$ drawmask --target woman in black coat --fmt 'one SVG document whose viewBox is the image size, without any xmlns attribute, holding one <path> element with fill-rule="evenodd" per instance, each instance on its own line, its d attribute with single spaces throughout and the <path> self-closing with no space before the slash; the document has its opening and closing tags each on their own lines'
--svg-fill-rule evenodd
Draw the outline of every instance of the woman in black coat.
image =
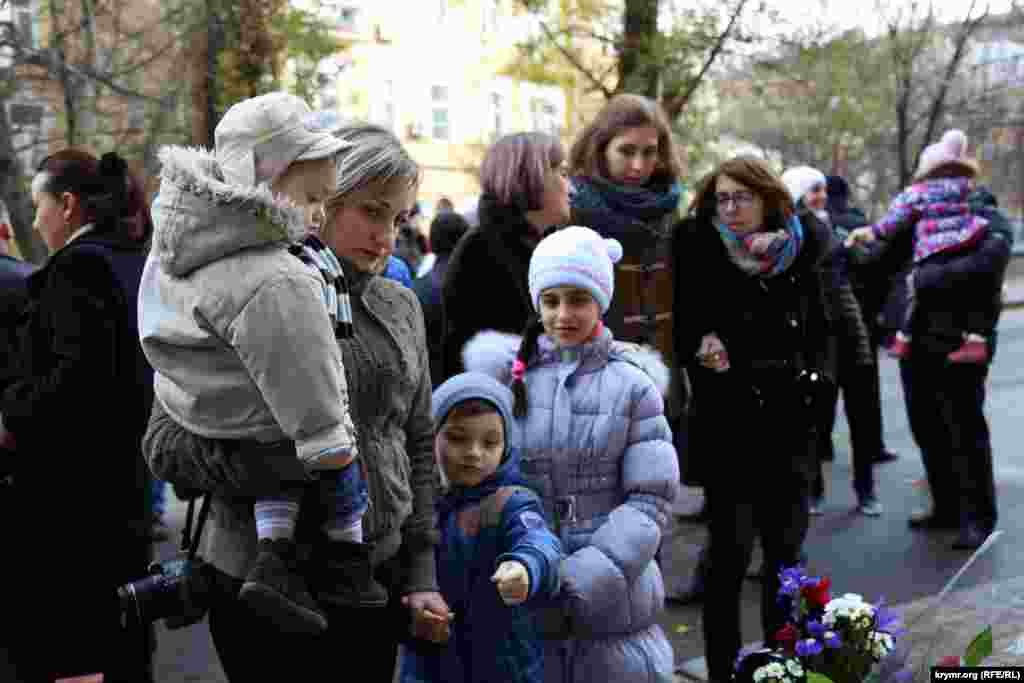
<svg viewBox="0 0 1024 683">
<path fill-rule="evenodd" d="M 113 153 L 99 161 L 84 152 L 65 150 L 45 159 L 31 184 L 36 213 L 35 226 L 52 253 L 47 263 L 28 279 L 29 302 L 20 323 L 15 361 L 0 369 L 0 413 L 18 445 L 14 475 L 14 498 L 21 517 L 8 525 L 14 580 L 5 583 L 5 618 L 18 626 L 14 654 L 20 677 L 27 681 L 48 681 L 73 675 L 103 673 L 107 682 L 151 681 L 152 640 L 148 629 L 122 628 L 117 587 L 144 576 L 150 557 L 150 480 L 139 447 L 152 401 L 152 374 L 138 341 L 136 303 L 149 229 L 148 211 L 140 186 L 127 174 L 125 162 Z"/>
<path fill-rule="evenodd" d="M 696 409 L 694 428 L 722 455 L 706 465 L 705 479 L 710 529 L 710 572 L 706 579 L 704 633 L 710 681 L 729 681 L 741 640 L 739 613 L 740 591 L 756 537 L 764 549 L 766 575 L 762 590 L 762 623 L 768 644 L 786 619 L 776 601 L 780 569 L 797 564 L 808 527 L 808 497 L 816 463 L 815 446 L 818 402 L 828 393 L 828 341 L 832 325 L 827 316 L 821 267 L 833 244 L 830 233 L 810 215 L 797 219 L 787 188 L 761 159 L 738 157 L 725 162 L 701 182 L 689 216 L 680 227 L 674 246 L 675 300 L 677 304 L 674 333 L 677 359 L 696 358 L 691 378 Z"/>
<path fill-rule="evenodd" d="M 843 394 L 844 406 L 849 424 L 854 478 L 853 485 L 860 513 L 869 516 L 879 516 L 883 511 L 877 499 L 873 468 L 882 451 L 881 401 L 878 383 L 871 378 L 877 376 L 876 356 L 872 352 L 868 331 L 848 275 L 849 253 L 840 241 L 846 236 L 837 234 L 827 209 L 826 176 L 815 168 L 801 166 L 789 169 L 781 175 L 800 213 L 813 213 L 836 237 L 835 249 L 828 260 L 824 281 L 827 300 L 832 318 L 837 321 L 834 341 L 836 389 L 824 402 L 819 433 L 819 468 L 812 488 L 811 515 L 822 514 L 825 495 L 823 461 L 834 460 L 833 434 L 840 388 Z"/>
<path fill-rule="evenodd" d="M 981 188 L 969 196 L 971 211 L 989 220 L 989 229 L 970 253 L 950 263 L 940 261 L 918 268 L 914 276 L 916 311 L 910 355 L 900 361 L 900 373 L 911 431 L 921 454 L 932 497 L 932 510 L 913 513 L 908 522 L 911 528 L 921 530 L 959 530 L 951 546 L 957 550 L 972 550 L 980 546 L 997 525 L 998 513 L 990 432 L 984 409 L 989 368 L 996 351 L 997 334 L 991 338 L 989 359 L 983 363 L 948 363 L 947 355 L 961 344 L 962 323 L 950 302 L 967 282 L 988 298 L 985 304 L 979 302 L 977 308 L 1000 310 L 1002 287 L 1013 244 L 1013 229 L 991 193 Z M 906 318 L 907 296 L 905 275 L 911 264 L 913 241 L 905 237 L 886 246 L 886 263 L 903 263 L 885 307 L 886 327 L 894 331 Z"/>
<path fill-rule="evenodd" d="M 548 228 L 566 223 L 569 219 L 568 182 L 564 151 L 556 138 L 540 133 L 518 133 L 502 137 L 490 147 L 481 165 L 482 194 L 478 206 L 479 225 L 462 238 L 450 259 L 442 293 L 444 324 L 443 354 L 444 358 L 443 380 L 463 371 L 462 350 L 468 340 L 480 331 L 489 330 L 521 334 L 533 312 L 527 280 L 529 261 L 534 249 Z"/>
</svg>

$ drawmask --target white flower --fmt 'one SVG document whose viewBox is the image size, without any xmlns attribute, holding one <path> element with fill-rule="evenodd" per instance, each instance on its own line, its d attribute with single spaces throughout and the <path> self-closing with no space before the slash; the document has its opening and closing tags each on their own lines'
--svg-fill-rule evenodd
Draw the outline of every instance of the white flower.
<svg viewBox="0 0 1024 683">
<path fill-rule="evenodd" d="M 853 625 L 861 625 L 866 618 L 869 622 L 874 619 L 875 611 L 874 605 L 864 602 L 863 597 L 857 594 L 848 593 L 840 597 L 832 599 L 825 607 L 825 613 L 822 619 L 823 624 L 829 627 L 835 626 L 838 620 L 848 621 Z"/>
<path fill-rule="evenodd" d="M 790 659 L 786 661 L 786 667 L 788 671 L 792 676 L 797 677 L 801 677 L 804 673 L 804 672 L 800 664 L 796 660 Z"/>
<path fill-rule="evenodd" d="M 876 647 L 884 651 L 884 654 L 889 654 L 894 648 L 894 640 L 890 634 L 882 632 L 876 632 L 871 635 Z"/>
<path fill-rule="evenodd" d="M 778 680 L 784 677 L 785 671 L 781 664 L 773 662 L 755 670 L 753 677 L 755 682 L 759 682 L 765 680 Z"/>
</svg>

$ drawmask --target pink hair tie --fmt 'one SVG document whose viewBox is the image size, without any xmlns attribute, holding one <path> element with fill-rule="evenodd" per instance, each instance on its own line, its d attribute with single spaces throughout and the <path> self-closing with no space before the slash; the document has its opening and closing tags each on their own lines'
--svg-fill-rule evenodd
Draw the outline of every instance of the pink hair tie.
<svg viewBox="0 0 1024 683">
<path fill-rule="evenodd" d="M 522 381 L 526 370 L 526 364 L 521 360 L 517 359 L 512 363 L 511 374 L 514 381 Z"/>
</svg>

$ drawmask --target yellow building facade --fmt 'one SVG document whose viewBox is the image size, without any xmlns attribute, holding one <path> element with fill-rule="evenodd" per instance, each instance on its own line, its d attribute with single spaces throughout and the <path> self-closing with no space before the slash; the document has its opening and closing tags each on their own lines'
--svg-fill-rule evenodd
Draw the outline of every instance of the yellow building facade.
<svg viewBox="0 0 1024 683">
<path fill-rule="evenodd" d="M 344 48 L 333 58 L 321 63 L 316 106 L 337 110 L 342 117 L 361 119 L 384 125 L 398 134 L 425 171 L 419 198 L 428 212 L 442 195 L 459 207 L 472 203 L 479 194 L 478 171 L 486 146 L 503 134 L 522 131 L 544 131 L 568 140 L 567 96 L 564 87 L 527 81 L 506 75 L 517 54 L 517 45 L 538 29 L 534 19 L 509 0 L 319 0 L 319 14 L 335 31 Z"/>
</svg>

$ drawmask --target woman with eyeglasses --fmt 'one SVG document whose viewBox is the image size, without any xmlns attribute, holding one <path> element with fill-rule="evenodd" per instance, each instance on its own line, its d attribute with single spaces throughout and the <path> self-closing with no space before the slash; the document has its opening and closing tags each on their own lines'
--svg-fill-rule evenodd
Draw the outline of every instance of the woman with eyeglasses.
<svg viewBox="0 0 1024 683">
<path fill-rule="evenodd" d="M 771 645 L 786 616 L 776 603 L 780 569 L 798 564 L 809 521 L 808 498 L 816 463 L 814 448 L 817 404 L 830 383 L 824 371 L 828 358 L 829 330 L 821 270 L 834 245 L 830 232 L 811 214 L 797 216 L 787 187 L 762 159 L 738 156 L 723 163 L 701 181 L 688 216 L 680 226 L 673 246 L 675 299 L 680 304 L 674 327 L 675 351 L 678 359 L 695 358 L 691 379 L 698 410 L 693 425 L 715 443 L 719 466 L 708 465 L 705 478 L 710 534 L 709 560 L 713 569 L 706 576 L 703 623 L 709 681 L 729 681 L 741 642 L 739 604 L 742 584 L 756 538 L 764 549 L 765 576 L 762 591 L 762 623 L 766 645 Z"/>
<path fill-rule="evenodd" d="M 853 487 L 858 502 L 857 511 L 866 516 L 880 516 L 883 509 L 876 496 L 873 466 L 883 451 L 881 402 L 879 386 L 871 380 L 872 373 L 877 373 L 875 357 L 859 303 L 854 294 L 848 273 L 848 251 L 838 243 L 825 282 L 831 314 L 836 323 L 834 369 L 837 389 L 823 402 L 818 445 L 819 464 L 812 490 L 810 509 L 812 515 L 822 514 L 825 495 L 823 461 L 834 459 L 833 433 L 840 387 L 844 398 L 844 407 L 850 428 L 854 476 Z M 827 178 L 819 170 L 806 166 L 797 166 L 784 171 L 782 178 L 794 200 L 799 215 L 810 213 L 835 233 L 827 206 Z M 837 243 L 846 236 L 836 235 Z"/>
</svg>

